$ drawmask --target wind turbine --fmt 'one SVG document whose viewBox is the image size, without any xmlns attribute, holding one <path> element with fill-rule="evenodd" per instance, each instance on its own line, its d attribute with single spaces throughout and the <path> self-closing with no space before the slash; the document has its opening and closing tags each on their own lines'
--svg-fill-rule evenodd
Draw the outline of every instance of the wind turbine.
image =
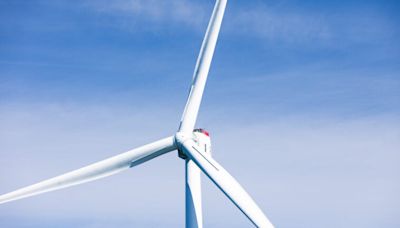
<svg viewBox="0 0 400 228">
<path fill-rule="evenodd" d="M 217 0 L 205 35 L 197 61 L 189 94 L 178 130 L 174 135 L 151 143 L 107 159 L 73 171 L 17 190 L 0 196 L 0 204 L 84 183 L 112 175 L 128 169 L 166 153 L 177 150 L 179 157 L 185 159 L 186 179 L 186 228 L 203 227 L 202 217 L 200 172 L 204 172 L 218 187 L 248 218 L 256 227 L 274 227 L 258 206 L 242 187 L 211 155 L 211 144 L 208 132 L 202 129 L 194 129 L 201 101 L 222 21 L 226 6 L 227 0 Z"/>
</svg>

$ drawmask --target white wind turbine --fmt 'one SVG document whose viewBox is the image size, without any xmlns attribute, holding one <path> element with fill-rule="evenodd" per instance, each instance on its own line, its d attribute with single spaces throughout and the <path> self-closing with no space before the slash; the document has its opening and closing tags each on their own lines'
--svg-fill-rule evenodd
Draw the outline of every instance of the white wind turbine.
<svg viewBox="0 0 400 228">
<path fill-rule="evenodd" d="M 200 172 L 203 171 L 218 187 L 249 219 L 256 227 L 274 227 L 261 210 L 249 195 L 233 177 L 218 163 L 211 157 L 211 146 L 208 132 L 202 129 L 194 129 L 203 93 L 221 25 L 226 6 L 227 0 L 216 0 L 215 6 L 203 41 L 194 72 L 191 88 L 179 127 L 178 131 L 174 135 L 143 146 L 104 160 L 79 169 L 20 189 L 0 196 L 0 204 L 80 184 L 112 175 L 128 169 L 161 155 L 178 149 L 178 155 L 186 161 L 186 227 L 203 227 L 202 218 L 201 193 Z"/>
</svg>

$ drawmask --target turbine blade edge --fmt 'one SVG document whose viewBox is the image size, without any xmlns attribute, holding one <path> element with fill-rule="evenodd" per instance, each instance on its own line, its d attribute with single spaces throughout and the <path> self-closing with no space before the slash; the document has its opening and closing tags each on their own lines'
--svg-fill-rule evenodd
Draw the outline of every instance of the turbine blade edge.
<svg viewBox="0 0 400 228">
<path fill-rule="evenodd" d="M 175 137 L 171 136 L 137 148 L 133 149 L 129 151 L 101 161 L 67 173 L 55 177 L 14 191 L 0 196 L 0 204 L 48 192 L 81 184 L 103 178 L 120 172 L 147 161 L 158 156 L 176 149 L 174 138 Z"/>
<path fill-rule="evenodd" d="M 193 76 L 192 84 L 190 90 L 187 101 L 181 120 L 179 127 L 179 132 L 191 132 L 194 128 L 196 121 L 204 90 L 212 60 L 216 45 L 225 10 L 227 2 L 227 0 L 217 0 L 215 4 L 213 12 L 209 22 L 205 36 L 203 40 L 199 55 L 196 64 Z"/>
</svg>

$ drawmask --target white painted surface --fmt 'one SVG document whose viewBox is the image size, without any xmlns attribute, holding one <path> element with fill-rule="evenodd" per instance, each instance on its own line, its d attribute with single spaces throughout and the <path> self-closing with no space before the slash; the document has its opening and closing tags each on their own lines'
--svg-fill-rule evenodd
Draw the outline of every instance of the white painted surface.
<svg viewBox="0 0 400 228">
<path fill-rule="evenodd" d="M 188 99 L 185 108 L 181 121 L 179 129 L 180 132 L 185 132 L 190 133 L 193 131 L 196 121 L 204 90 L 208 74 L 213 56 L 219 33 L 222 21 L 226 6 L 227 0 L 217 0 L 203 41 L 194 72 L 193 79 Z"/>
</svg>

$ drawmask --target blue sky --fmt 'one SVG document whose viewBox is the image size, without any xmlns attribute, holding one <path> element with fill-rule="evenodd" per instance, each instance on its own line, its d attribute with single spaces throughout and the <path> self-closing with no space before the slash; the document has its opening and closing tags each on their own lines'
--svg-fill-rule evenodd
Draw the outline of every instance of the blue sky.
<svg viewBox="0 0 400 228">
<path fill-rule="evenodd" d="M 399 227 L 400 192 L 399 174 L 400 150 L 400 83 L 399 6 L 396 1 L 229 1 L 197 124 L 211 131 L 214 157 L 246 188 L 277 227 Z M 0 192 L 4 193 L 77 168 L 172 134 L 177 128 L 184 106 L 195 62 L 214 1 L 101 0 L 97 1 L 0 1 Z M 184 164 L 174 152 L 118 175 L 84 185 L 6 204 L 0 206 L 0 227 L 115 227 L 129 225 L 135 227 L 178 227 L 184 225 Z M 250 223 L 205 176 L 203 183 L 204 222 L 207 227 L 252 227 Z"/>
</svg>

